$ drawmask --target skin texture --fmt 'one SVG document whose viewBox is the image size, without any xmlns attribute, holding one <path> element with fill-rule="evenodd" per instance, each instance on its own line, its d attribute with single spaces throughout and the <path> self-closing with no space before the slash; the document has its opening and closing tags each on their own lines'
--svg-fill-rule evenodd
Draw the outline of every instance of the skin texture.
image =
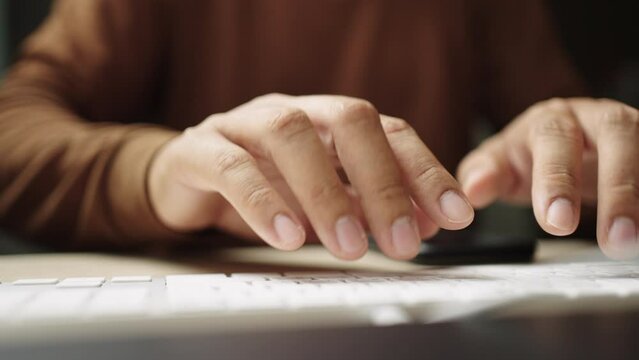
<svg viewBox="0 0 639 360">
<path fill-rule="evenodd" d="M 636 257 L 639 253 L 636 224 L 639 219 L 639 110 L 615 101 L 606 99 L 573 98 L 569 99 L 553 99 L 536 104 L 522 114 L 500 133 L 487 140 L 465 158 L 458 168 L 458 177 L 470 201 L 475 207 L 480 208 L 498 200 L 520 203 L 531 203 L 538 223 L 547 232 L 554 235 L 569 235 L 575 230 L 579 222 L 581 204 L 597 205 L 597 238 L 602 251 L 611 258 L 624 259 Z"/>
<path fill-rule="evenodd" d="M 533 105 L 502 131 L 483 143 L 463 160 L 458 169 L 459 183 L 446 171 L 405 121 L 378 113 L 373 105 L 365 100 L 325 95 L 294 97 L 276 93 L 257 98 L 224 114 L 214 114 L 173 140 L 159 152 L 152 165 L 149 177 L 151 201 L 160 219 L 169 227 L 178 231 L 192 231 L 215 226 L 242 236 L 260 238 L 277 249 L 295 250 L 306 241 L 318 240 L 338 258 L 357 259 L 367 251 L 365 230 L 373 234 L 383 252 L 392 258 L 407 259 L 416 256 L 420 239 L 431 237 L 440 228 L 455 230 L 468 226 L 474 217 L 472 207 L 482 208 L 497 200 L 533 205 L 536 220 L 544 230 L 553 235 L 570 235 L 578 226 L 582 202 L 598 206 L 598 240 L 603 253 L 618 260 L 636 257 L 639 253 L 636 224 L 639 219 L 639 111 L 628 106 L 608 99 L 553 99 Z M 338 175 L 343 170 L 347 181 Z"/>
<path fill-rule="evenodd" d="M 394 259 L 413 258 L 418 252 L 420 239 L 432 236 L 439 228 L 454 230 L 464 228 L 472 222 L 474 213 L 459 184 L 442 166 L 405 121 L 379 114 L 373 105 L 361 99 L 323 95 L 297 97 L 273 94 L 257 98 L 226 113 L 213 115 L 168 143 L 156 156 L 149 173 L 149 186 L 151 201 L 159 218 L 170 228 L 179 231 L 192 231 L 214 226 L 242 236 L 257 236 L 275 248 L 286 250 L 298 249 L 307 239 L 318 238 L 331 253 L 340 258 L 353 260 L 360 257 L 367 251 L 366 228 L 373 234 L 383 252 Z M 337 172 L 342 170 L 349 181 L 344 182 Z"/>
</svg>

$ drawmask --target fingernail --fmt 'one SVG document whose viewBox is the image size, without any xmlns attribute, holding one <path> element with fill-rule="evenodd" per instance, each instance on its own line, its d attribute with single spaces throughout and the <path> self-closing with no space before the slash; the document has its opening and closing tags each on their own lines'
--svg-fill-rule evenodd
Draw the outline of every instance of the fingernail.
<svg viewBox="0 0 639 360">
<path fill-rule="evenodd" d="M 367 241 L 366 234 L 360 222 L 352 216 L 342 216 L 336 223 L 336 230 L 337 240 L 340 247 L 344 252 L 352 254 L 359 253 L 365 245 Z"/>
<path fill-rule="evenodd" d="M 546 221 L 551 225 L 556 228 L 563 231 L 571 231 L 574 226 L 574 212 L 572 203 L 570 200 L 563 198 L 556 198 L 551 204 L 548 208 L 546 217 Z"/>
<path fill-rule="evenodd" d="M 464 223 L 469 221 L 474 217 L 474 212 L 470 204 L 465 200 L 456 192 L 452 190 L 448 190 L 440 198 L 440 207 L 442 212 L 451 223 Z"/>
<path fill-rule="evenodd" d="M 418 228 L 415 222 L 408 216 L 399 218 L 393 222 L 391 230 L 392 242 L 397 253 L 402 256 L 415 256 L 419 250 L 420 240 Z"/>
<path fill-rule="evenodd" d="M 291 218 L 286 215 L 282 214 L 277 214 L 273 221 L 275 230 L 279 239 L 280 243 L 285 244 L 299 244 L 303 241 L 305 234 L 303 227 L 294 222 Z"/>
<path fill-rule="evenodd" d="M 608 236 L 608 244 L 612 250 L 616 253 L 617 257 L 622 258 L 632 258 L 639 255 L 639 241 L 637 235 L 637 230 L 635 222 L 630 217 L 617 217 L 610 228 Z"/>
</svg>

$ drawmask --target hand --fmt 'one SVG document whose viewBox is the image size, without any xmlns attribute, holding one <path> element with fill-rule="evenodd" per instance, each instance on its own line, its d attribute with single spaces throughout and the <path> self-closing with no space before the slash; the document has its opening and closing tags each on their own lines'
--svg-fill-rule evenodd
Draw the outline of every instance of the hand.
<svg viewBox="0 0 639 360">
<path fill-rule="evenodd" d="M 226 113 L 212 115 L 195 127 L 188 129 L 160 150 L 151 166 L 148 179 L 151 201 L 158 216 L 168 227 L 180 231 L 192 231 L 210 227 L 216 227 L 243 236 L 256 235 L 275 248 L 289 250 L 298 248 L 314 233 L 329 251 L 339 258 L 354 259 L 363 255 L 367 248 L 366 228 L 370 229 L 382 251 L 390 257 L 401 259 L 414 257 L 418 252 L 421 238 L 433 235 L 439 228 L 458 229 L 468 226 L 473 218 L 473 211 L 455 179 L 442 166 L 405 121 L 378 113 L 371 103 L 358 99 L 335 96 L 305 96 L 297 97 L 275 94 L 261 97 Z M 340 178 L 337 170 L 343 170 L 350 181 L 347 185 Z"/>
<path fill-rule="evenodd" d="M 486 141 L 464 159 L 458 170 L 458 176 L 469 199 L 475 207 L 483 207 L 498 199 L 517 202 L 532 202 L 535 216 L 542 229 L 553 235 L 567 235 L 572 233 L 578 225 L 582 201 L 597 206 L 597 238 L 602 251 L 610 257 L 620 259 L 632 258 L 639 255 L 639 244 L 637 236 L 637 222 L 639 218 L 639 111 L 616 101 L 579 98 L 575 99 L 553 99 L 533 106 L 517 118 L 504 130 Z"/>
</svg>

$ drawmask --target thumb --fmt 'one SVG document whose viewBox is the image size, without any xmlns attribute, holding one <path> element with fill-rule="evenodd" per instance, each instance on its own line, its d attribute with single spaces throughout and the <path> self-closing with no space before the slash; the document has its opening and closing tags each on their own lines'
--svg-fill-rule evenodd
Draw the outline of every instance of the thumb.
<svg viewBox="0 0 639 360">
<path fill-rule="evenodd" d="M 508 150 L 502 137 L 498 134 L 485 141 L 477 148 L 471 152 L 463 159 L 458 168 L 457 174 L 457 178 L 461 185 L 463 190 L 473 207 L 478 208 L 482 208 L 488 206 L 502 196 L 511 192 L 516 182 L 516 177 L 515 173 L 512 169 L 507 154 Z"/>
</svg>

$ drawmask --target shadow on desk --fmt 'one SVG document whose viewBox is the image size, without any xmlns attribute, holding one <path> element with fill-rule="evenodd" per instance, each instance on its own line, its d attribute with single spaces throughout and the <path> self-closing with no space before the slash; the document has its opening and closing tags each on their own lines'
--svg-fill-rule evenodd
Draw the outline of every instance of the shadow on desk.
<svg viewBox="0 0 639 360">
<path fill-rule="evenodd" d="M 54 277 L 62 278 L 67 277 L 146 275 L 159 276 L 170 274 L 273 272 L 354 270 L 398 272 L 419 270 L 424 266 L 410 262 L 393 260 L 376 251 L 370 251 L 362 258 L 356 261 L 345 261 L 336 259 L 320 245 L 307 245 L 294 252 L 279 251 L 265 246 L 248 246 L 229 248 L 200 247 L 173 251 L 169 248 L 151 253 L 47 253 L 6 255 L 0 257 L 0 274 L 4 281 L 23 278 Z M 541 240 L 535 254 L 535 262 L 540 263 L 574 261 L 599 261 L 605 259 L 595 244 L 589 241 L 567 240 Z"/>
</svg>

